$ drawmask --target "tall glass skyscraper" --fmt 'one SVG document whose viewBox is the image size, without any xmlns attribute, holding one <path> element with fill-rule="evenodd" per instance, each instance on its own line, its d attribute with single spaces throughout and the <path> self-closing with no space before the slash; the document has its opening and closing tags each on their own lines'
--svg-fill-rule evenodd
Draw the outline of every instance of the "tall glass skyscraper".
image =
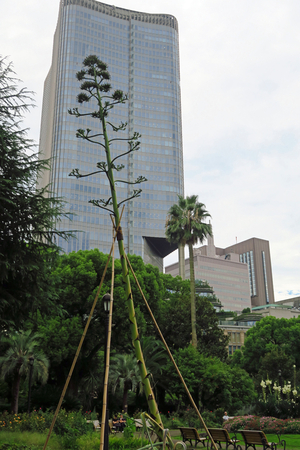
<svg viewBox="0 0 300 450">
<path fill-rule="evenodd" d="M 164 240 L 166 216 L 171 205 L 177 202 L 177 194 L 183 195 L 183 165 L 178 30 L 177 20 L 172 15 L 143 13 L 124 9 L 91 0 L 62 0 L 54 40 L 52 64 L 45 82 L 40 142 L 41 157 L 52 158 L 51 172 L 46 174 L 40 184 L 50 184 L 55 195 L 66 199 L 66 210 L 72 214 L 72 222 L 66 218 L 58 225 L 62 229 L 77 229 L 76 237 L 68 242 L 58 242 L 67 253 L 74 250 L 97 248 L 104 252 L 109 252 L 112 240 L 112 225 L 108 213 L 88 203 L 90 199 L 108 198 L 110 194 L 108 182 L 104 176 L 93 176 L 76 180 L 67 176 L 73 168 L 79 168 L 82 173 L 94 172 L 97 162 L 105 160 L 102 148 L 76 138 L 76 129 L 81 128 L 99 129 L 99 122 L 94 119 L 76 118 L 68 114 L 68 109 L 78 106 L 76 99 L 80 85 L 74 76 L 82 67 L 83 58 L 93 53 L 108 64 L 113 89 L 120 89 L 128 94 L 129 101 L 111 111 L 110 119 L 113 123 L 128 122 L 126 137 L 137 131 L 142 134 L 140 150 L 123 158 L 124 169 L 120 174 L 128 181 L 132 181 L 142 174 L 148 181 L 139 185 L 143 190 L 140 197 L 126 202 L 122 222 L 126 252 L 139 255 L 145 260 L 162 268 L 162 258 L 174 249 Z M 117 187 L 118 201 L 130 196 L 132 186 L 120 183 Z M 129 144 L 117 142 L 111 147 L 113 157 L 127 150 Z"/>
</svg>

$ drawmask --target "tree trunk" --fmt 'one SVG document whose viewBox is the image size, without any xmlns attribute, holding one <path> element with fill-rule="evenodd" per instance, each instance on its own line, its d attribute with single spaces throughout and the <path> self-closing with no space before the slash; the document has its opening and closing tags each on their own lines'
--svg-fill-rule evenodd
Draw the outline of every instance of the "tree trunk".
<svg viewBox="0 0 300 450">
<path fill-rule="evenodd" d="M 126 383 L 125 381 L 124 385 L 123 398 L 123 409 L 124 413 L 127 413 L 128 409 L 128 392 L 129 388 Z"/>
<path fill-rule="evenodd" d="M 184 250 L 185 246 L 183 244 L 179 243 L 178 247 L 179 263 L 179 276 L 181 276 L 182 280 L 185 280 L 185 255 Z"/>
<path fill-rule="evenodd" d="M 18 405 L 19 393 L 20 383 L 21 377 L 18 369 L 18 371 L 13 380 L 12 389 L 12 393 L 11 412 L 14 414 L 18 414 Z"/>
<path fill-rule="evenodd" d="M 188 243 L 189 248 L 189 252 L 190 272 L 190 280 L 191 302 L 191 317 L 192 339 L 192 344 L 194 348 L 197 348 L 197 343 L 196 322 L 196 315 L 195 294 L 195 281 L 194 264 L 194 260 L 193 247 L 192 243 Z"/>
</svg>

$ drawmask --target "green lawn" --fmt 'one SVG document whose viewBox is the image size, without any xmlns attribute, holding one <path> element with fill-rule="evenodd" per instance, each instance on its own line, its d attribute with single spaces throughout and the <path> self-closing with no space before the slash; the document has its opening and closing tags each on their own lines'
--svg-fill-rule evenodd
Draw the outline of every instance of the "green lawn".
<svg viewBox="0 0 300 450">
<path fill-rule="evenodd" d="M 0 435 L 0 450 L 1 448 L 1 444 L 19 444 L 26 445 L 33 448 L 38 450 L 43 449 L 46 439 L 46 435 L 41 433 L 33 432 L 13 432 L 1 430 Z M 51 437 L 46 450 L 63 450 L 60 438 L 54 435 Z"/>
<path fill-rule="evenodd" d="M 74 450 L 74 448 L 81 450 L 99 450 L 100 444 L 100 433 L 92 432 L 78 437 L 77 439 L 52 435 L 47 446 L 47 450 Z M 33 450 L 42 450 L 46 440 L 46 432 L 45 434 L 34 432 L 22 432 L 0 431 L 0 450 L 1 450 L 3 444 L 8 444 L 12 445 L 14 444 L 25 445 Z M 127 440 L 126 441 L 122 433 L 117 436 L 110 436 L 110 450 L 132 450 L 140 448 L 147 443 L 146 442 L 142 443 L 139 435 L 135 438 Z M 128 443 L 128 448 L 124 447 Z"/>
<path fill-rule="evenodd" d="M 300 450 L 300 435 L 293 435 L 283 434 L 285 435 L 281 435 L 281 440 L 285 439 L 286 443 L 286 450 L 291 450 L 295 449 Z M 278 439 L 277 435 L 273 434 L 267 434 L 267 437 L 269 442 L 273 442 L 278 445 Z M 237 434 L 237 438 L 241 440 L 243 443 L 242 436 L 238 434 Z M 283 449 L 283 446 L 277 446 L 277 450 Z M 257 448 L 261 448 L 263 447 L 259 447 Z"/>
<path fill-rule="evenodd" d="M 46 439 L 46 434 L 27 432 L 18 432 L 0 431 L 0 450 L 1 450 L 1 444 L 5 443 L 10 444 L 23 444 L 35 450 L 42 450 Z M 94 433 L 96 432 L 77 438 L 76 445 L 78 445 L 78 450 L 98 450 L 100 443 L 100 433 Z M 300 435 L 283 435 L 281 436 L 286 442 L 286 450 L 300 450 Z M 62 441 L 63 438 L 53 435 L 48 443 L 47 450 L 65 450 L 69 447 L 66 446 L 67 443 Z M 123 445 L 120 446 L 120 440 L 125 439 L 121 435 L 117 437 L 110 437 L 110 449 L 122 448 Z M 278 439 L 276 435 L 267 434 L 267 437 L 270 442 L 278 443 Z M 181 436 L 179 435 L 174 436 L 175 432 L 173 431 L 172 433 L 174 441 L 181 440 Z M 124 450 L 131 450 L 133 449 L 133 445 L 129 443 L 128 449 L 125 446 Z M 197 450 L 205 449 L 205 448 L 198 443 Z M 242 437 L 238 433 L 237 437 L 241 440 L 242 445 Z M 74 448 L 70 441 L 70 449 Z M 279 446 L 276 448 L 280 450 L 284 448 Z M 187 446 L 189 450 L 195 447 Z M 243 444 L 241 448 L 245 448 Z M 258 449 L 263 447 L 257 447 Z"/>
<path fill-rule="evenodd" d="M 286 443 L 286 450 L 300 450 L 300 435 L 293 435 L 283 434 L 285 435 L 281 435 L 281 440 L 285 439 Z M 267 434 L 267 437 L 269 442 L 273 442 L 276 444 L 278 444 L 278 439 L 277 435 Z M 241 435 L 237 433 L 237 437 L 240 441 L 240 446 L 241 444 L 243 449 L 244 449 L 243 440 Z M 173 439 L 177 441 L 177 440 L 181 440 L 181 436 L 179 435 L 175 435 L 177 436 L 173 436 Z M 204 449 L 203 445 L 198 444 L 197 449 L 199 450 Z M 194 446 L 190 446 L 188 442 L 187 444 L 186 442 L 188 450 L 195 448 Z M 277 445 L 277 450 L 279 450 L 283 449 L 283 446 L 279 446 Z M 255 446 L 259 449 L 260 447 L 262 450 L 262 446 Z M 232 437 L 234 436 L 231 432 L 230 435 Z M 225 445 L 224 444 L 221 446 L 225 448 Z"/>
</svg>

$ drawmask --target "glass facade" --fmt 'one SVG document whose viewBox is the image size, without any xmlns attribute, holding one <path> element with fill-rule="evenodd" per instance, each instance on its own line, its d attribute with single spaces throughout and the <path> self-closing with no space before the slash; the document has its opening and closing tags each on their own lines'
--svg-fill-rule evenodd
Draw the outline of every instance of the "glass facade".
<svg viewBox="0 0 300 450">
<path fill-rule="evenodd" d="M 41 156 L 54 158 L 49 179 L 43 180 L 44 184 L 50 181 L 54 194 L 67 200 L 66 208 L 71 214 L 72 222 L 63 217 L 59 228 L 76 230 L 76 237 L 67 242 L 60 240 L 59 244 L 66 252 L 96 248 L 108 254 L 112 240 L 112 224 L 108 213 L 88 203 L 90 199 L 108 198 L 110 194 L 108 182 L 104 176 L 95 175 L 77 180 L 68 176 L 72 169 L 79 168 L 81 173 L 95 172 L 97 162 L 105 160 L 103 148 L 76 138 L 76 130 L 81 127 L 99 131 L 98 120 L 82 117 L 78 119 L 68 114 L 68 109 L 79 106 L 76 100 L 79 90 L 79 83 L 74 76 L 81 68 L 83 59 L 90 54 L 95 54 L 108 65 L 113 89 L 121 89 L 128 94 L 129 102 L 110 111 L 109 120 L 113 123 L 127 122 L 128 126 L 122 137 L 129 137 L 135 130 L 142 134 L 140 150 L 124 157 L 119 162 L 126 165 L 119 177 L 131 182 L 141 175 L 147 178 L 147 182 L 137 186 L 143 189 L 141 196 L 126 203 L 122 221 L 125 247 L 128 253 L 134 253 L 141 256 L 148 262 L 161 258 L 162 252 L 155 250 L 151 243 L 152 238 L 163 238 L 167 212 L 172 204 L 177 203 L 177 194 L 183 195 L 183 166 L 178 33 L 176 20 L 173 16 L 149 14 L 126 10 L 94 1 L 66 0 L 61 3 L 57 27 L 55 35 L 52 65 L 45 83 L 40 148 Z M 117 183 L 117 193 L 119 202 L 129 197 L 133 186 Z M 115 141 L 111 146 L 112 158 L 127 151 L 128 143 Z M 80 106 L 80 111 L 90 110 L 90 106 Z"/>
<path fill-rule="evenodd" d="M 262 259 L 263 267 L 264 283 L 265 287 L 266 303 L 269 304 L 269 299 L 268 286 L 267 277 L 266 264 L 265 253 L 266 252 L 262 251 Z"/>
</svg>

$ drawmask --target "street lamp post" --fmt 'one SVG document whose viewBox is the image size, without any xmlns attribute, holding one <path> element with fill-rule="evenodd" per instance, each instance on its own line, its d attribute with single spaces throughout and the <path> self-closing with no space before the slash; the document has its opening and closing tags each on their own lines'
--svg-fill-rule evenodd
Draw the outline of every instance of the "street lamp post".
<svg viewBox="0 0 300 450">
<path fill-rule="evenodd" d="M 28 400 L 28 413 L 30 416 L 30 411 L 31 393 L 32 375 L 33 370 L 34 358 L 35 357 L 31 356 L 29 358 L 30 369 L 29 378 L 29 383 Z"/>
<path fill-rule="evenodd" d="M 282 388 L 282 373 L 280 369 L 278 371 L 279 380 L 279 384 Z"/>
<path fill-rule="evenodd" d="M 106 293 L 102 298 L 104 307 L 105 315 L 105 322 L 106 326 L 105 337 L 104 363 L 104 375 L 105 373 L 106 364 L 107 350 L 108 333 L 109 325 L 109 318 L 110 306 L 111 298 L 110 294 Z M 106 418 L 104 428 L 104 450 L 108 450 L 109 446 L 109 436 L 108 419 L 109 411 L 107 406 L 106 410 Z M 107 404 L 108 406 L 108 399 L 107 386 L 104 385 L 104 389 L 106 389 L 106 392 Z M 105 376 L 104 379 L 105 381 Z"/>
</svg>

